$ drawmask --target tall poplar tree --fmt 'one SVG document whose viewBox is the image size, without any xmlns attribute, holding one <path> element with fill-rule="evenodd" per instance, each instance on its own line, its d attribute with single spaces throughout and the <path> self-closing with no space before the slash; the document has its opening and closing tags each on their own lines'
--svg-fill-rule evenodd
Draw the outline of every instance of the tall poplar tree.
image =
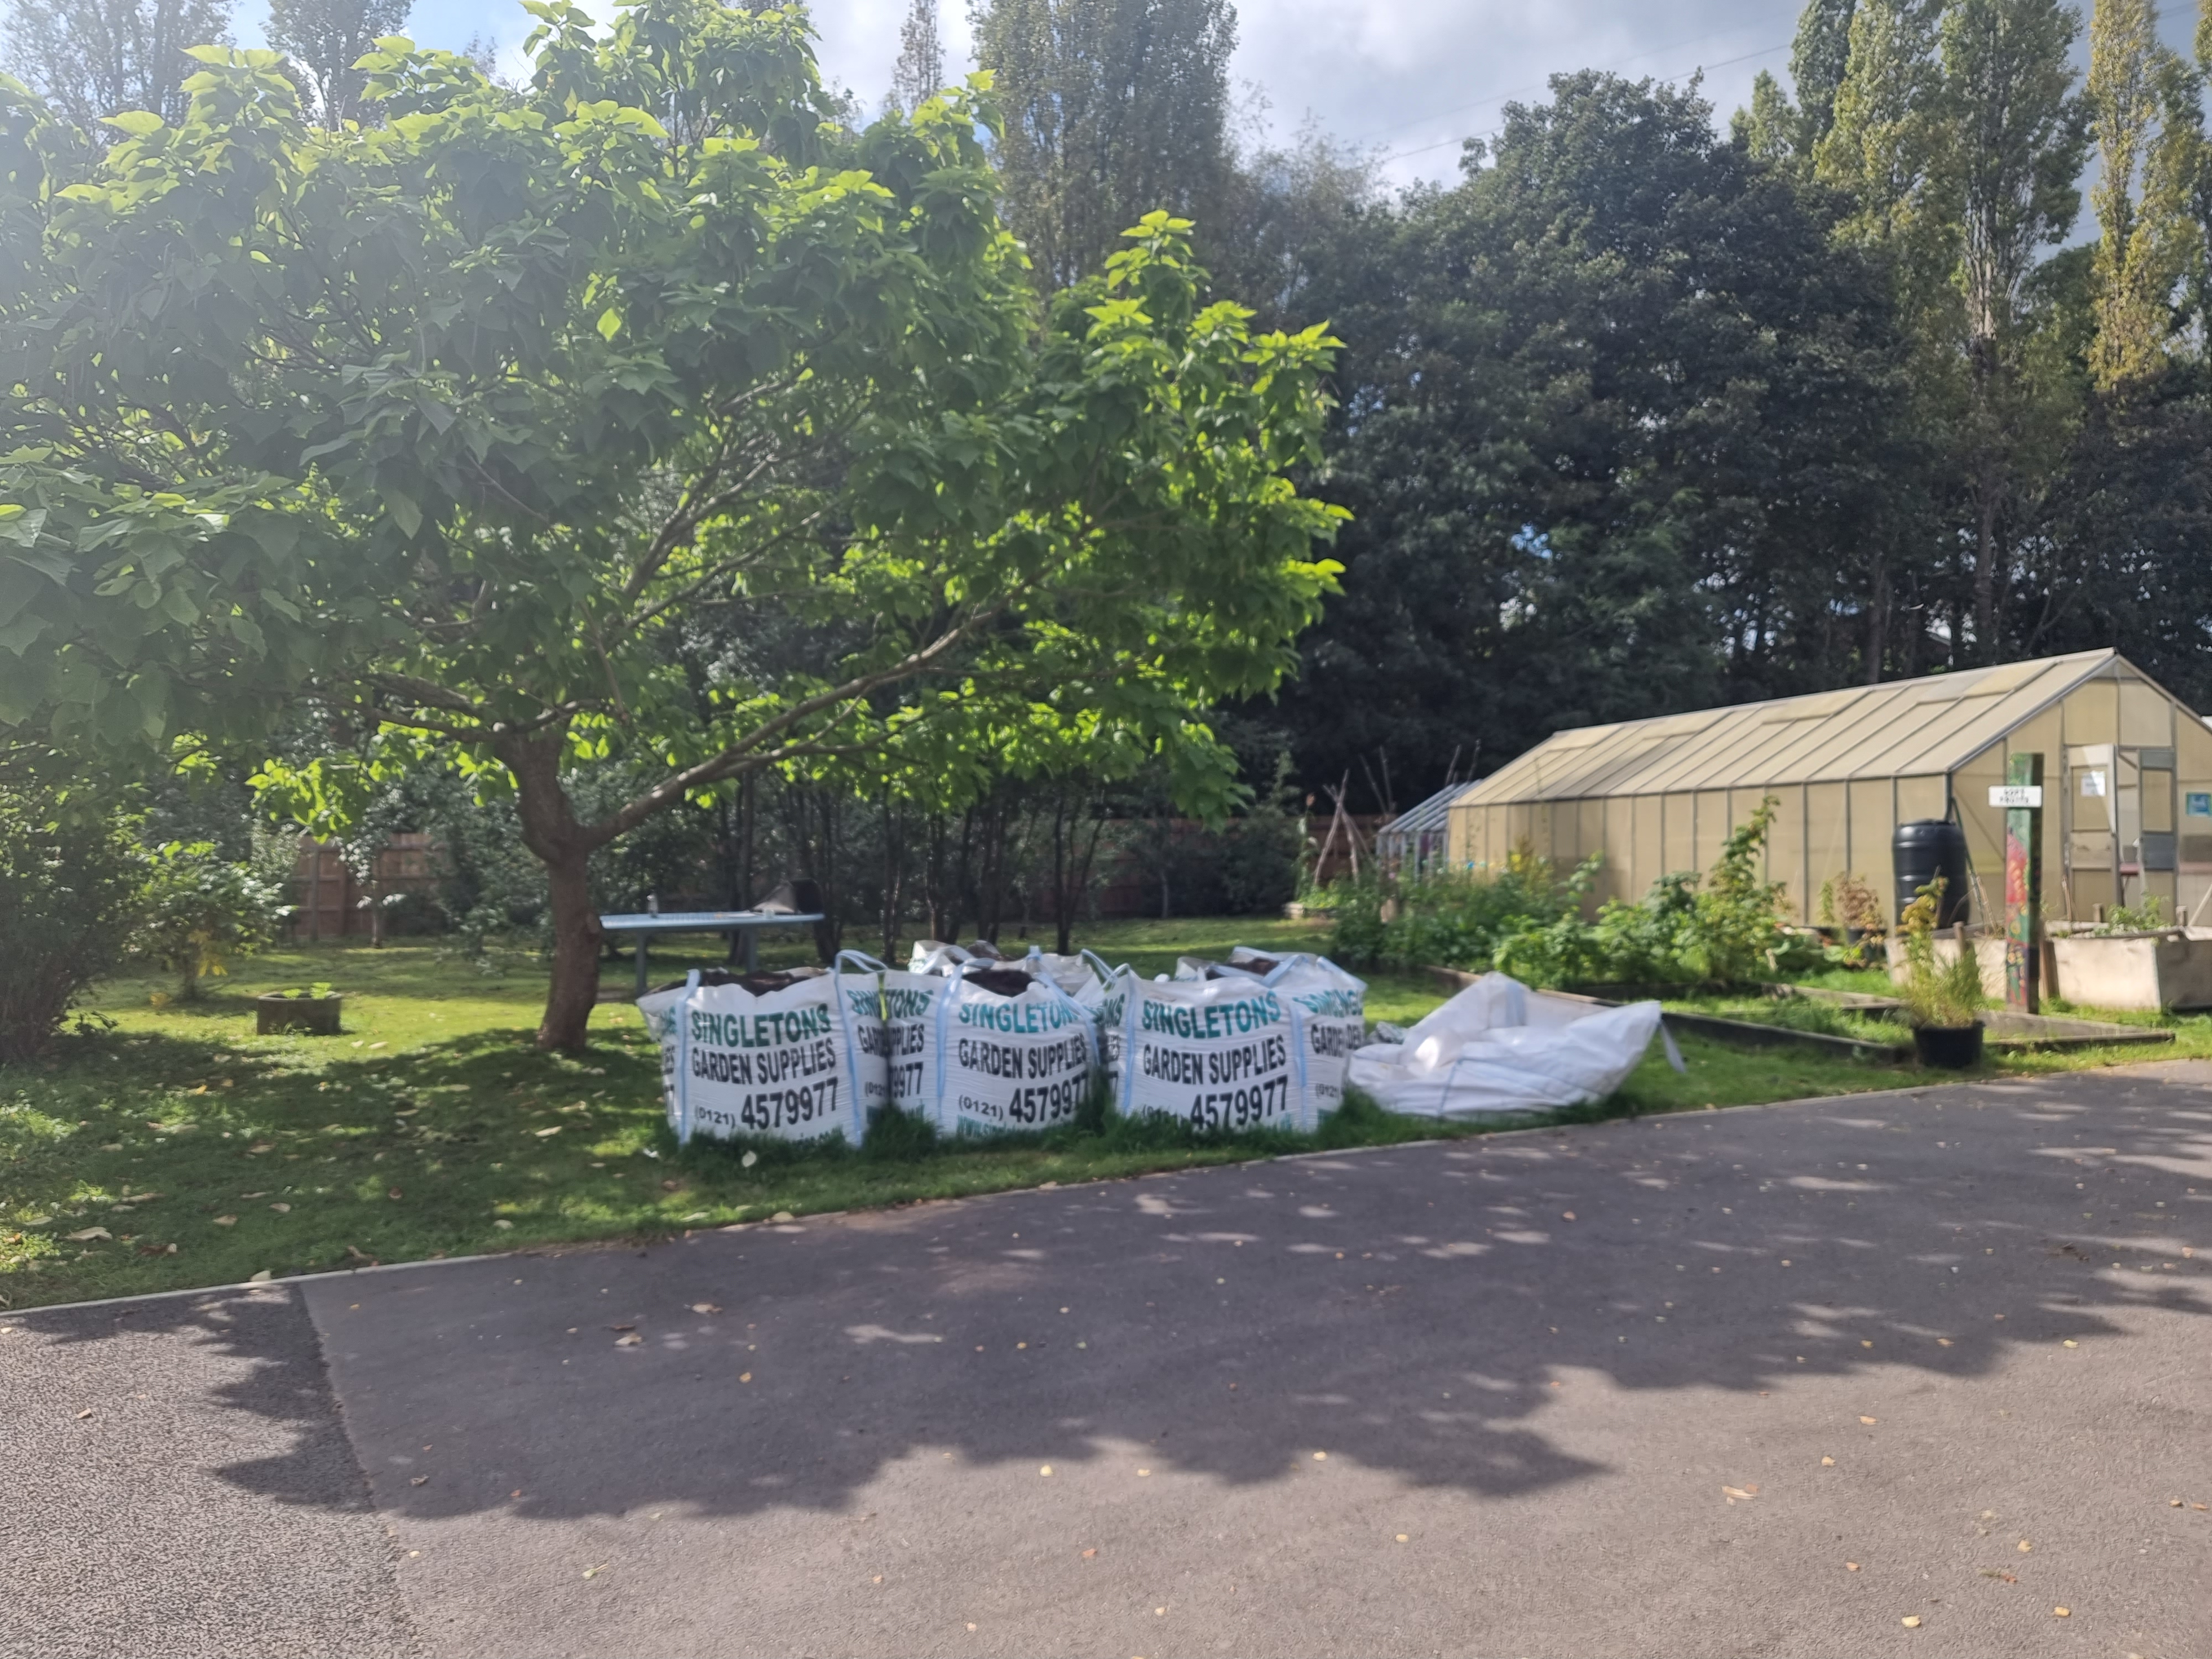
<svg viewBox="0 0 2212 1659">
<path fill-rule="evenodd" d="M 105 143 L 120 136 L 102 123 L 107 116 L 143 109 L 176 121 L 186 106 L 182 83 L 198 67 L 185 52 L 194 46 L 222 44 L 229 40 L 230 0 L 11 0 L 5 15 L 6 64 L 74 127 Z"/>
<path fill-rule="evenodd" d="M 902 110 L 914 110 L 944 88 L 945 82 L 944 53 L 940 29 L 938 0 L 913 0 L 901 30 L 901 50 L 893 70 L 892 95 L 894 102 Z"/>
<path fill-rule="evenodd" d="M 321 124 L 334 129 L 365 113 L 362 96 L 367 77 L 353 66 L 372 51 L 378 39 L 398 34 L 411 10 L 411 0 L 270 0 L 267 34 L 270 44 L 283 53 L 307 82 Z"/>
<path fill-rule="evenodd" d="M 2018 315 L 2022 288 L 2041 248 L 2064 241 L 2079 210 L 2078 177 L 2086 149 L 2085 111 L 2075 94 L 2070 52 L 2079 31 L 2076 15 L 2054 0 L 1953 0 L 1940 25 L 1944 112 L 1953 132 L 1946 149 L 1960 227 L 1957 286 L 1961 298 L 1970 400 L 1962 436 L 1975 516 L 1972 589 L 1976 646 L 1985 657 L 1998 650 L 1998 613 L 2008 574 L 2001 520 L 2020 482 L 2019 459 L 2048 431 L 2033 388 L 2022 384 Z"/>
<path fill-rule="evenodd" d="M 2142 380 L 2163 366 L 2177 252 L 2170 203 L 2162 191 L 2138 199 L 2138 178 L 2154 153 L 2160 79 L 2166 55 L 2156 39 L 2156 10 L 2152 0 L 2097 0 L 2091 23 L 2088 85 L 2101 174 L 2091 191 L 2100 229 L 2094 262 L 2096 330 L 2090 353 L 2091 373 L 2099 389 L 2109 391 Z"/>
<path fill-rule="evenodd" d="M 1195 219 L 1201 251 L 1230 177 L 1228 64 L 1237 40 L 1237 18 L 1231 0 L 989 0 L 975 18 L 978 64 L 993 73 L 1006 125 L 996 150 L 1008 220 L 1028 249 L 1038 278 L 1048 289 L 1058 289 L 1103 269 L 1125 228 L 1156 208 Z"/>
</svg>

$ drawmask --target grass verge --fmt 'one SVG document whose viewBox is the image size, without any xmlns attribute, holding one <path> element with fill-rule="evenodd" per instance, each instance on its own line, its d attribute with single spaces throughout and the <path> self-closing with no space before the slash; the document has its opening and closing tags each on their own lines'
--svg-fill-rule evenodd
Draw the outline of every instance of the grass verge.
<svg viewBox="0 0 2212 1659">
<path fill-rule="evenodd" d="M 46 1060 L 0 1071 L 0 1305 L 33 1305 L 532 1245 L 662 1236 L 694 1228 L 1225 1163 L 1282 1152 L 1454 1137 L 1530 1124 L 1448 1125 L 1348 1109 L 1315 1136 L 1200 1137 L 1181 1125 L 1110 1120 L 1037 1137 L 848 1149 L 768 1147 L 749 1169 L 737 1150 L 702 1144 L 678 1152 L 661 1119 L 655 1058 L 627 998 L 631 963 L 609 963 L 591 1051 L 580 1058 L 540 1054 L 528 1045 L 544 985 L 535 969 L 489 976 L 428 945 L 288 949 L 247 963 L 239 980 L 193 1003 L 151 1004 L 161 981 L 115 981 L 94 1002 L 93 1030 L 64 1038 Z M 1689 1036 L 1681 1044 L 1689 1071 L 1674 1074 L 1656 1051 L 1613 1099 L 1534 1122 L 1579 1121 L 1893 1087 L 1913 1073 L 1780 1050 L 1744 1053 Z M 1315 924 L 1237 920 L 1104 927 L 1081 941 L 1146 973 L 1168 971 L 1178 953 L 1222 954 L 1234 942 L 1272 949 L 1313 948 Z M 253 993 L 329 980 L 348 998 L 340 1036 L 253 1036 Z M 1373 980 L 1370 1016 L 1408 1023 L 1441 1000 L 1443 988 L 1416 975 Z M 719 940 L 656 945 L 654 981 L 721 956 Z M 2033 1073 L 2099 1063 L 2098 1055 L 2025 1055 L 1990 1069 Z M 765 960 L 801 960 L 804 942 L 769 940 Z M 2157 1053 L 2212 1053 L 2212 1019 L 2182 1048 Z"/>
</svg>

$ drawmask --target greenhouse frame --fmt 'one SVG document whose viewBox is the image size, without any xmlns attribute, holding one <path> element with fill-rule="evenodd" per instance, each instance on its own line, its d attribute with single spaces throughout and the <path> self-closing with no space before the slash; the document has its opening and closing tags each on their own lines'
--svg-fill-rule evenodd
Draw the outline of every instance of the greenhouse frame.
<svg viewBox="0 0 2212 1659">
<path fill-rule="evenodd" d="M 1778 805 L 1765 849 L 1767 879 L 1782 884 L 1786 909 L 1805 922 L 1820 922 L 1823 887 L 1850 872 L 1864 878 L 1893 921 L 1891 838 L 1899 822 L 1955 817 L 1966 835 L 1974 921 L 2002 921 L 2003 813 L 1988 804 L 2014 754 L 2040 753 L 2045 764 L 2044 913 L 2048 920 L 2090 923 L 2112 907 L 2160 897 L 2167 920 L 2212 912 L 2212 726 L 2118 654 L 2108 649 L 1559 732 L 1458 794 L 1449 807 L 1449 857 L 1454 866 L 1476 872 L 1501 866 L 1517 849 L 1567 866 L 1601 854 L 1589 902 L 1639 897 L 1661 874 L 1712 867 L 1728 835 L 1771 795 Z"/>
</svg>

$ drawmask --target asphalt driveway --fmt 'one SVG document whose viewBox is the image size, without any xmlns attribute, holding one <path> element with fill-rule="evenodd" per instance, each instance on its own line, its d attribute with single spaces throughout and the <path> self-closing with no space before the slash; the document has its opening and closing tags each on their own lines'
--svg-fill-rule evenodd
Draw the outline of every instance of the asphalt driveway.
<svg viewBox="0 0 2212 1659">
<path fill-rule="evenodd" d="M 1296 1159 L 700 1235 L 662 1246 L 483 1260 L 0 1318 L 0 1453 L 15 1527 L 0 1653 L 633 1654 L 2068 1654 L 2160 1659 L 2212 1651 L 2212 1066 L 2179 1063 Z"/>
</svg>

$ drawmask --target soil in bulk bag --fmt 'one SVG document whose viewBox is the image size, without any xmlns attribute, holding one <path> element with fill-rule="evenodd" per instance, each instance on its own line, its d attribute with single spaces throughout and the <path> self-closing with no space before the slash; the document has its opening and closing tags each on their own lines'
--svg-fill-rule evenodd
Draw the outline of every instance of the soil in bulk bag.
<svg viewBox="0 0 2212 1659">
<path fill-rule="evenodd" d="M 1179 958 L 1176 978 L 1188 980 L 1241 975 L 1257 978 L 1284 996 L 1296 1025 L 1309 1100 L 1305 1118 L 1310 1125 L 1340 1109 L 1350 1054 L 1365 1041 L 1364 982 L 1324 957 L 1312 953 L 1269 954 L 1237 945 L 1225 963 L 1187 957 Z"/>
<path fill-rule="evenodd" d="M 1412 1027 L 1402 1044 L 1376 1043 L 1361 1048 L 1352 1057 L 1348 1079 L 1394 1113 L 1453 1118 L 1555 1109 L 1603 1098 L 1619 1088 L 1641 1061 L 1655 1032 L 1662 1036 L 1671 1063 L 1681 1065 L 1655 1000 L 1612 1007 L 1533 991 L 1503 974 L 1486 974 Z"/>
<path fill-rule="evenodd" d="M 870 1029 L 881 1022 L 880 994 L 872 972 L 804 970 L 750 975 L 690 988 L 674 1008 L 674 1127 L 680 1142 L 702 1133 L 718 1139 L 754 1136 L 809 1140 L 838 1133 L 857 1146 L 866 1134 L 869 1095 L 884 1091 L 880 1036 Z"/>
<path fill-rule="evenodd" d="M 1146 981 L 1126 969 L 1119 970 L 1100 1017 L 1119 1027 L 1119 1044 L 1111 1055 L 1115 1098 L 1124 1115 L 1162 1114 L 1205 1129 L 1310 1128 L 1314 1122 L 1294 1018 L 1282 994 L 1252 975 L 1237 973 L 1204 979 Z"/>
</svg>

